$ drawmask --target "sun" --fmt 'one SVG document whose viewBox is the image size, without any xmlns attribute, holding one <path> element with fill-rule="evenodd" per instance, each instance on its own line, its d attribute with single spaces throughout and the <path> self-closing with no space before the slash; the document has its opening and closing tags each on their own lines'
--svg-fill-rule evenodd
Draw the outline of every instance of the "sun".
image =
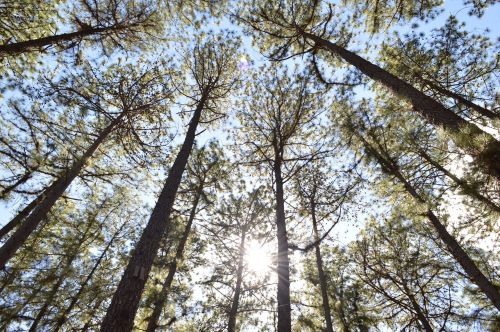
<svg viewBox="0 0 500 332">
<path fill-rule="evenodd" d="M 257 276 L 263 276 L 267 274 L 271 269 L 272 261 L 270 251 L 267 245 L 260 243 L 255 240 L 251 240 L 247 245 L 245 249 L 245 261 L 247 265 L 248 270 L 253 273 Z"/>
</svg>

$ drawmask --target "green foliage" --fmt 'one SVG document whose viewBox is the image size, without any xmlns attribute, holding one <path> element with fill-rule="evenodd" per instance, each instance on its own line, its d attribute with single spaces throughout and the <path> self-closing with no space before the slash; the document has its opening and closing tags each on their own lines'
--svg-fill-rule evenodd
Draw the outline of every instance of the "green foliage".
<svg viewBox="0 0 500 332">
<path fill-rule="evenodd" d="M 436 17 L 440 10 L 438 7 L 444 2 L 441 0 L 434 0 L 430 1 L 420 0 L 412 0 L 408 1 L 400 0 L 347 0 L 346 2 L 354 7 L 354 17 L 361 16 L 365 22 L 366 28 L 370 33 L 374 33 L 389 29 L 391 26 L 403 21 L 409 21 L 415 18 L 428 21 Z"/>
<path fill-rule="evenodd" d="M 144 330 L 155 307 L 160 302 L 159 331 L 227 331 L 230 317 L 236 317 L 235 331 L 274 331 L 277 324 L 277 208 L 282 202 L 288 248 L 281 248 L 289 261 L 292 331 L 322 331 L 326 325 L 325 312 L 331 316 L 335 331 L 421 331 L 427 323 L 433 331 L 498 331 L 500 322 L 495 305 L 453 255 L 428 217 L 431 212 L 491 284 L 498 289 L 499 271 L 498 241 L 499 215 L 498 176 L 484 167 L 484 162 L 498 159 L 498 72 L 498 48 L 492 31 L 475 31 L 463 13 L 479 17 L 498 7 L 493 0 L 463 0 L 465 9 L 448 17 L 448 3 L 440 0 L 249 1 L 175 0 L 12 0 L 0 5 L 0 225 L 23 213 L 37 197 L 45 197 L 52 183 L 64 177 L 111 124 L 115 124 L 66 190 L 57 195 L 57 202 L 0 274 L 0 330 L 98 331 L 122 274 L 129 261 L 173 163 L 195 108 L 203 105 L 195 140 L 177 193 L 164 191 L 175 198 L 165 235 L 141 296 L 133 330 Z M 399 78 L 444 107 L 436 116 L 463 119 L 454 131 L 431 125 L 427 118 L 415 116 L 414 101 L 399 94 L 406 84 L 387 90 L 389 73 Z M 161 290 L 174 261 L 177 269 L 166 294 Z M 371 82 L 373 67 L 360 56 L 379 66 L 385 78 Z M 323 308 L 322 284 L 326 285 L 329 308 Z M 5 242 L 22 223 L 0 237 L 0 246 Z M 28 46 L 6 52 L 12 44 Z M 279 180 L 284 195 L 277 196 Z M 146 278 L 139 269 L 134 278 Z M 435 17 L 445 23 L 437 27 Z"/>
</svg>

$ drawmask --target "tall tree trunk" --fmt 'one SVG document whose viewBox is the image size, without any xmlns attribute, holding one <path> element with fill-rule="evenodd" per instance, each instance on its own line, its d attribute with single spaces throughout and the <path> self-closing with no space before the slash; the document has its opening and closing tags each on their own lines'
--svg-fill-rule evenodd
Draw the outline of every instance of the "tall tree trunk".
<svg viewBox="0 0 500 332">
<path fill-rule="evenodd" d="M 231 306 L 229 313 L 228 326 L 228 332 L 235 332 L 237 316 L 242 286 L 243 276 L 244 261 L 245 249 L 246 231 L 244 228 L 242 234 L 240 241 L 239 250 L 238 268 L 237 266 L 236 284 Z"/>
<path fill-rule="evenodd" d="M 182 260 L 185 247 L 196 215 L 199 202 L 203 189 L 204 188 L 200 185 L 196 192 L 195 197 L 188 220 L 177 248 L 175 258 L 170 264 L 168 274 L 162 285 L 162 289 L 158 295 L 158 299 L 154 303 L 153 312 L 149 318 L 146 332 L 153 332 L 157 329 L 162 310 L 165 305 L 172 282 L 177 269 L 177 265 L 178 261 Z"/>
<path fill-rule="evenodd" d="M 56 325 L 54 328 L 53 332 L 58 332 L 66 321 L 69 315 L 74 307 L 78 302 L 81 295 L 93 277 L 93 276 L 110 248 L 126 224 L 126 221 L 113 235 L 101 253 L 90 272 L 85 279 L 81 284 L 77 292 L 72 297 L 70 303 L 66 309 L 61 313 L 60 317 L 57 321 Z"/>
<path fill-rule="evenodd" d="M 409 84 L 376 65 L 336 44 L 315 35 L 299 29 L 304 38 L 312 40 L 316 45 L 337 55 L 369 77 L 387 87 L 396 94 L 410 101 L 413 106 L 415 111 L 419 113 L 435 126 L 442 127 L 458 135 L 462 129 L 466 127 L 469 130 L 470 140 L 455 140 L 456 145 L 475 156 L 476 162 L 483 168 L 484 172 L 500 179 L 500 142 L 490 135 L 473 124 L 468 122 L 441 104 Z M 488 141 L 482 150 L 478 151 L 470 142 L 475 140 L 480 136 L 487 137 Z"/>
<path fill-rule="evenodd" d="M 191 120 L 182 146 L 170 170 L 164 186 L 149 220 L 133 253 L 111 302 L 101 327 L 102 332 L 128 332 L 132 330 L 135 316 L 142 293 L 154 260 L 158 251 L 161 239 L 163 237 L 169 223 L 170 214 L 181 179 L 193 146 L 196 135 L 196 131 L 205 102 L 208 96 L 209 91 L 207 88 L 203 93 Z"/>
<path fill-rule="evenodd" d="M 500 212 L 500 207 L 488 198 L 483 195 L 479 192 L 472 186 L 467 183 L 466 181 L 459 178 L 445 168 L 431 157 L 424 149 L 418 148 L 418 154 L 431 165 L 440 171 L 448 177 L 463 189 L 464 193 L 482 202 L 493 210 L 493 211 Z"/>
<path fill-rule="evenodd" d="M 20 277 L 20 274 L 27 268 L 21 264 L 21 266 L 16 266 L 11 269 L 2 271 L 5 273 L 1 280 L 0 291 L 0 295 L 5 291 L 7 287 L 11 285 L 13 281 Z M 28 250 L 24 250 L 26 251 L 21 252 L 17 258 L 19 262 L 28 262 L 28 266 L 31 260 L 30 258 L 32 253 Z M 38 243 L 41 236 L 43 232 L 39 229 L 39 230 L 35 231 L 32 238 L 32 243 Z M 62 261 L 58 263 L 58 264 L 62 264 Z M 46 282 L 42 281 L 42 282 L 43 285 Z M 1 332 L 1 326 L 0 329 Z"/>
<path fill-rule="evenodd" d="M 85 166 L 86 163 L 91 157 L 100 145 L 116 127 L 120 122 L 126 112 L 123 112 L 115 119 L 102 131 L 94 142 L 85 152 L 82 157 L 75 162 L 68 171 L 51 185 L 49 190 L 42 193 L 43 197 L 41 201 L 37 202 L 36 206 L 0 249 L 0 269 L 3 269 L 8 261 L 24 243 L 45 217 L 56 202 L 62 195 L 67 188 Z"/>
<path fill-rule="evenodd" d="M 323 309 L 326 325 L 326 332 L 334 332 L 333 327 L 331 315 L 328 295 L 328 291 L 326 277 L 323 268 L 323 263 L 321 254 L 320 243 L 320 238 L 317 225 L 316 212 L 316 205 L 312 200 L 311 205 L 311 213 L 313 225 L 313 229 L 316 243 L 315 247 L 316 265 L 317 263 L 318 275 L 320 284 L 322 300 Z"/>
<path fill-rule="evenodd" d="M 474 284 L 475 283 L 492 302 L 497 309 L 500 310 L 500 292 L 492 282 L 488 280 L 468 254 L 463 249 L 457 241 L 447 230 L 431 209 L 426 211 L 426 215 L 437 232 L 439 237 L 445 244 L 452 255 L 464 270 Z M 392 161 L 384 157 L 360 135 L 359 136 L 366 148 L 373 154 L 384 169 L 398 179 L 408 193 L 418 202 L 422 204 L 426 204 L 425 199 L 419 195 L 415 188 L 409 183 L 400 171 L 398 166 Z"/>
<path fill-rule="evenodd" d="M 279 161 L 275 161 L 274 168 L 274 172 L 276 187 L 276 213 L 277 235 L 278 246 L 277 265 L 278 282 L 277 285 L 278 317 L 278 331 L 283 332 L 291 332 L 291 311 L 289 269 L 288 244 L 284 203 L 284 198 L 283 181 L 281 168 L 281 164 Z"/>
<path fill-rule="evenodd" d="M 87 36 L 101 34 L 115 30 L 122 30 L 126 27 L 114 26 L 107 27 L 91 27 L 68 33 L 66 33 L 24 41 L 0 45 L 0 55 L 12 55 L 34 50 L 42 50 L 44 46 L 49 46 L 64 42 L 82 39 Z"/>
<path fill-rule="evenodd" d="M 0 239 L 1 239 L 21 223 L 31 212 L 46 196 L 46 192 L 50 192 L 57 182 L 58 181 L 54 181 L 50 186 L 28 204 L 27 206 L 17 213 L 17 215 L 13 218 L 5 225 L 0 229 Z"/>
</svg>

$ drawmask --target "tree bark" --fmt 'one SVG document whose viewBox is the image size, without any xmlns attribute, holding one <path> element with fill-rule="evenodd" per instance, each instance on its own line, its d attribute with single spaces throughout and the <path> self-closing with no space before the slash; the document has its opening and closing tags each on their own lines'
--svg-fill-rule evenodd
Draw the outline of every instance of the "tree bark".
<svg viewBox="0 0 500 332">
<path fill-rule="evenodd" d="M 67 188 L 85 166 L 86 163 L 91 157 L 100 145 L 116 127 L 120 122 L 126 112 L 122 112 L 119 116 L 110 123 L 99 135 L 92 145 L 88 148 L 80 159 L 73 163 L 70 169 L 50 186 L 47 191 L 41 194 L 43 197 L 40 201 L 37 200 L 36 206 L 32 210 L 17 229 L 10 237 L 0 249 L 0 269 L 3 269 L 8 261 L 26 241 L 33 232 L 47 215 L 50 210 L 61 196 Z M 24 209 L 20 214 L 25 213 Z"/>
<path fill-rule="evenodd" d="M 304 38 L 312 40 L 316 45 L 341 57 L 347 62 L 355 67 L 365 75 L 387 87 L 396 94 L 410 101 L 413 106 L 415 111 L 419 113 L 431 123 L 436 126 L 444 128 L 456 134 L 460 133 L 462 129 L 467 128 L 471 136 L 469 141 L 472 141 L 481 136 L 488 138 L 488 142 L 480 152 L 465 140 L 455 140 L 458 146 L 475 156 L 476 162 L 482 167 L 484 172 L 493 176 L 500 180 L 500 142 L 490 135 L 473 124 L 468 122 L 441 104 L 409 84 L 376 65 L 336 44 L 310 33 L 300 30 L 300 32 Z"/>
<path fill-rule="evenodd" d="M 282 176 L 281 165 L 279 161 L 275 161 L 274 168 L 274 173 L 276 185 L 276 192 L 275 196 L 276 202 L 276 212 L 277 234 L 278 247 L 277 264 L 278 284 L 277 282 L 278 318 L 278 331 L 283 332 L 291 332 L 291 312 L 290 291 L 289 268 L 288 245 L 285 214 L 284 201 L 283 179 Z"/>
<path fill-rule="evenodd" d="M 311 202 L 311 213 L 313 225 L 313 229 L 316 243 L 315 247 L 315 251 L 316 261 L 318 271 L 318 275 L 320 283 L 321 292 L 323 309 L 325 319 L 326 327 L 326 332 L 334 332 L 333 327 L 331 315 L 328 295 L 328 291 L 326 277 L 323 268 L 323 264 L 320 246 L 320 238 L 317 225 L 315 202 Z"/>
<path fill-rule="evenodd" d="M 149 318 L 146 332 L 152 332 L 156 331 L 163 307 L 164 307 L 175 274 L 177 269 L 177 262 L 183 258 L 184 251 L 196 214 L 199 202 L 203 189 L 201 186 L 197 190 L 187 223 L 184 230 L 176 251 L 176 256 L 170 265 L 168 274 L 162 285 L 162 288 L 158 296 L 158 298 L 154 303 L 154 307 L 153 312 Z"/>
<path fill-rule="evenodd" d="M 443 241 L 454 258 L 464 270 L 474 284 L 475 283 L 490 300 L 497 309 L 500 310 L 500 292 L 496 287 L 481 271 L 469 255 L 463 249 L 454 237 L 448 232 L 446 228 L 432 210 L 428 209 L 426 215 L 437 232 L 440 239 Z M 418 202 L 422 204 L 426 204 L 425 199 L 419 195 L 415 188 L 409 183 L 400 171 L 398 166 L 393 162 L 385 158 L 361 136 L 359 136 L 367 149 L 374 155 L 382 167 L 391 174 L 398 179 L 408 193 Z"/>
<path fill-rule="evenodd" d="M 205 90 L 195 110 L 191 120 L 182 146 L 170 170 L 164 186 L 149 220 L 126 268 L 100 328 L 102 332 L 128 332 L 132 330 L 135 316 L 142 293 L 154 260 L 157 254 L 161 240 L 168 226 L 171 211 L 180 182 L 194 143 L 197 128 L 209 91 Z"/>
<path fill-rule="evenodd" d="M 12 219 L 5 225 L 0 229 L 0 240 L 22 222 L 23 219 L 26 218 L 39 202 L 43 200 L 44 195 L 45 191 L 44 192 L 34 199 L 24 208 Z"/>
<path fill-rule="evenodd" d="M 27 205 L 27 206 L 17 213 L 17 215 L 13 218 L 5 225 L 0 229 L 0 239 L 1 239 L 21 223 L 31 212 L 39 203 L 43 201 L 49 191 L 50 192 L 56 185 L 58 181 L 54 181 L 53 183 Z"/>
<path fill-rule="evenodd" d="M 82 294 L 86 287 L 93 277 L 93 276 L 100 265 L 106 254 L 111 247 L 113 243 L 123 229 L 126 224 L 125 222 L 113 235 L 101 253 L 90 272 L 85 279 L 80 285 L 79 289 L 72 297 L 70 303 L 60 316 L 55 327 L 53 331 L 58 332 L 66 321 L 69 315 L 74 307 L 78 302 L 81 294 Z"/>
<path fill-rule="evenodd" d="M 102 28 L 92 27 L 68 33 L 65 33 L 51 36 L 43 37 L 36 39 L 0 45 L 0 55 L 12 55 L 34 50 L 42 50 L 43 47 L 57 44 L 63 42 L 71 41 L 83 38 L 87 36 L 105 33 L 109 31 L 125 29 L 123 27 L 110 26 L 108 27 L 100 27 Z"/>
<path fill-rule="evenodd" d="M 240 297 L 243 278 L 244 258 L 245 252 L 245 248 L 246 232 L 244 229 L 240 240 L 239 253 L 238 265 L 237 270 L 235 290 L 233 296 L 231 307 L 229 312 L 228 327 L 228 332 L 235 332 L 237 315 L 238 311 Z"/>
</svg>

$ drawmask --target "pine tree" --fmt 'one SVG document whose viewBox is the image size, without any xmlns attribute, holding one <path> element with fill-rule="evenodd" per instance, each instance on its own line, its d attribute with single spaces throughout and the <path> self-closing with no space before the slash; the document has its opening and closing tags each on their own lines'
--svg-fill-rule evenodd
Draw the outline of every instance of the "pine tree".
<svg viewBox="0 0 500 332">
<path fill-rule="evenodd" d="M 156 296 L 153 306 L 153 310 L 148 319 L 146 331 L 154 332 L 159 325 L 160 316 L 167 300 L 177 267 L 182 262 L 186 245 L 192 229 L 197 214 L 206 207 L 206 205 L 211 203 L 208 197 L 212 187 L 219 187 L 224 177 L 224 162 L 219 149 L 216 144 L 211 144 L 208 148 L 202 147 L 203 148 L 193 150 L 190 162 L 187 167 L 187 181 L 186 188 L 181 188 L 182 193 L 192 195 L 191 203 L 192 205 L 189 211 L 189 215 L 175 250 L 175 256 L 168 265 L 168 273 L 165 279 L 161 283 L 161 290 Z"/>
<path fill-rule="evenodd" d="M 406 192 L 417 204 L 422 206 L 422 213 L 428 219 L 440 238 L 446 245 L 451 254 L 464 270 L 471 280 L 478 286 L 498 309 L 500 306 L 500 294 L 493 283 L 486 277 L 471 257 L 463 248 L 457 240 L 448 231 L 436 212 L 428 205 L 433 203 L 428 201 L 426 193 L 419 193 L 419 190 L 405 174 L 398 162 L 398 158 L 393 156 L 387 148 L 387 141 L 384 141 L 384 135 L 376 135 L 375 127 L 361 123 L 354 124 L 351 117 L 345 123 L 347 131 L 355 135 L 361 144 L 366 154 L 375 161 L 379 165 L 383 172 L 394 178 L 404 189 Z"/>
<path fill-rule="evenodd" d="M 49 18 L 49 22 L 39 22 L 40 32 L 36 27 L 20 29 L 23 33 L 16 32 L 11 29 L 3 37 L 7 39 L 0 47 L 0 54 L 4 57 L 29 52 L 37 51 L 42 52 L 53 46 L 58 46 L 63 49 L 78 47 L 85 40 L 98 44 L 124 48 L 128 45 L 142 43 L 150 33 L 161 30 L 162 26 L 161 11 L 152 1 L 134 1 L 122 0 L 118 1 L 102 0 L 97 1 L 81 0 L 74 4 L 70 11 L 69 22 L 64 22 L 71 27 L 71 32 L 48 35 L 44 35 L 54 26 L 53 22 L 56 15 L 56 8 L 48 9 L 43 9 Z M 27 21 L 27 15 L 33 14 L 28 9 L 19 9 L 19 7 L 27 5 L 15 2 L 6 7 L 14 7 L 22 15 L 14 16 L 18 20 Z M 48 1 L 43 3 L 50 6 L 55 4 Z M 38 38 L 32 38 L 33 31 Z M 46 19 L 44 15 L 38 15 Z"/>
<path fill-rule="evenodd" d="M 246 13 L 240 15 L 240 20 L 261 36 L 266 37 L 261 44 L 270 57 L 276 60 L 284 60 L 299 54 L 304 54 L 321 51 L 327 56 L 339 57 L 375 82 L 385 87 L 397 96 L 411 103 L 411 110 L 419 114 L 430 123 L 437 127 L 447 130 L 455 144 L 475 158 L 476 163 L 480 169 L 496 178 L 500 178 L 500 144 L 494 137 L 482 130 L 472 122 L 467 121 L 453 112 L 438 101 L 430 97 L 407 82 L 351 51 L 345 47 L 350 37 L 345 31 L 345 24 L 341 24 L 337 27 L 331 28 L 331 21 L 337 16 L 332 6 L 323 9 L 320 1 L 310 1 L 306 3 L 292 1 L 282 2 L 277 6 L 269 3 L 264 3 Z"/>
<path fill-rule="evenodd" d="M 233 77 L 234 63 L 233 57 L 235 52 L 233 44 L 224 45 L 220 39 L 194 46 L 193 56 L 188 63 L 188 70 L 192 75 L 194 82 L 191 98 L 195 106 L 183 143 L 171 168 L 155 207 L 129 262 L 111 302 L 104 320 L 101 326 L 101 331 L 128 331 L 132 329 L 134 319 L 142 292 L 157 253 L 161 239 L 167 230 L 169 217 L 181 179 L 193 146 L 198 126 L 201 122 L 210 121 L 210 116 L 215 117 L 217 101 L 227 96 L 236 81 Z M 202 113 L 207 115 L 202 120 Z"/>
<path fill-rule="evenodd" d="M 131 120 L 145 114 L 152 120 L 155 112 L 165 112 L 162 104 L 170 98 L 171 93 L 165 84 L 165 74 L 160 67 L 154 68 L 146 68 L 142 71 L 135 71 L 130 67 L 126 70 L 116 71 L 111 67 L 111 74 L 98 76 L 88 68 L 86 81 L 75 79 L 72 86 L 64 84 L 53 87 L 63 101 L 69 102 L 71 106 L 81 107 L 83 114 L 91 110 L 105 123 L 98 124 L 100 132 L 90 144 L 82 149 L 67 168 L 49 185 L 31 203 L 7 224 L 2 231 L 3 235 L 16 228 L 14 232 L 0 249 L 0 266 L 3 267 L 44 219 L 52 207 L 81 172 L 97 150 L 114 132 L 122 130 L 127 131 L 127 126 Z M 115 100 L 119 100 L 121 102 L 116 105 Z M 78 83 L 83 84 L 78 88 Z"/>
<path fill-rule="evenodd" d="M 278 246 L 277 261 L 278 285 L 278 331 L 291 331 L 290 276 L 289 260 L 288 253 L 289 247 L 286 223 L 285 206 L 285 184 L 293 178 L 300 169 L 323 153 L 321 149 L 323 145 L 315 142 L 314 132 L 313 128 L 318 125 L 317 121 L 321 110 L 320 100 L 306 77 L 294 81 L 279 72 L 284 70 L 276 67 L 267 69 L 271 73 L 262 77 L 254 76 L 259 85 L 251 86 L 247 94 L 253 98 L 244 105 L 244 109 L 239 113 L 240 121 L 244 127 L 242 131 L 243 144 L 248 148 L 247 156 L 249 164 L 262 168 L 273 179 Z"/>
</svg>

